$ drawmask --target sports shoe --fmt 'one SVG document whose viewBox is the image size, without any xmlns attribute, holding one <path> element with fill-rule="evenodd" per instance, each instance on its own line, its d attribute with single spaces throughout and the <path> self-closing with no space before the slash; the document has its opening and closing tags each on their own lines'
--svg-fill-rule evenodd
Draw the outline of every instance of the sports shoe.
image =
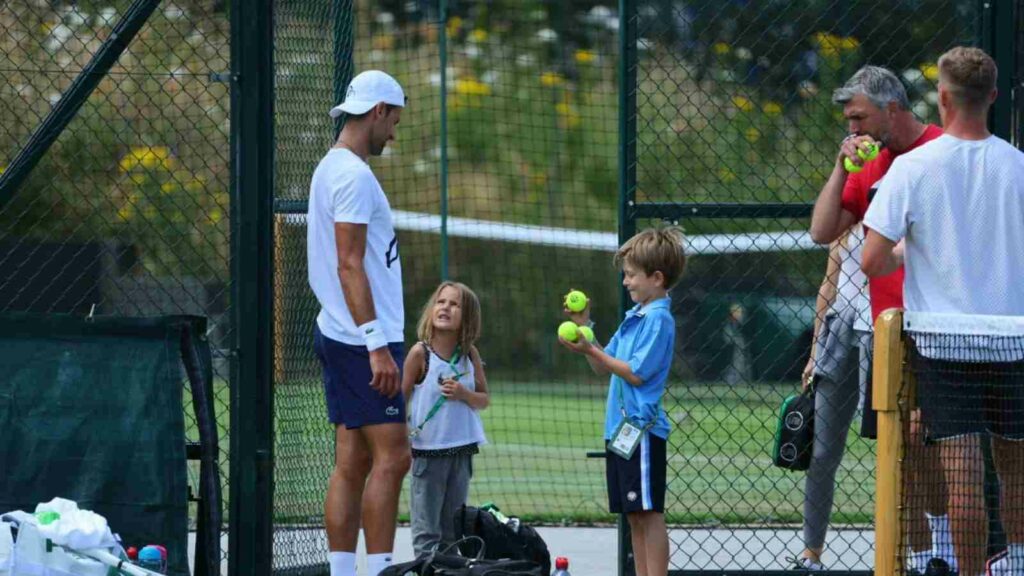
<svg viewBox="0 0 1024 576">
<path fill-rule="evenodd" d="M 958 574 L 951 569 L 948 563 L 942 558 L 935 557 L 928 560 L 924 572 L 914 569 L 906 570 L 906 576 L 955 576 Z"/>
<path fill-rule="evenodd" d="M 801 572 L 825 571 L 825 567 L 822 563 L 814 561 L 805 557 L 794 558 L 789 557 L 785 560 L 791 564 L 790 570 Z"/>
<path fill-rule="evenodd" d="M 942 558 L 935 557 L 935 558 L 930 559 L 926 565 L 924 576 L 952 576 L 955 574 L 951 569 L 948 563 Z"/>
<path fill-rule="evenodd" d="M 986 564 L 986 576 L 1010 576 L 1010 573 L 1008 557 L 1008 552 L 1004 550 L 989 558 Z"/>
</svg>

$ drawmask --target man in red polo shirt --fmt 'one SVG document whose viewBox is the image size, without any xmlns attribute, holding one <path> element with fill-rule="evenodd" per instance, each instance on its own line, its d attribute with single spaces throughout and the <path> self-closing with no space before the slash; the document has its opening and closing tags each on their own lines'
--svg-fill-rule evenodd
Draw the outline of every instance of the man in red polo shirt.
<svg viewBox="0 0 1024 576">
<path fill-rule="evenodd" d="M 943 135 L 940 127 L 920 122 L 911 111 L 905 88 L 893 72 L 881 67 L 865 66 L 852 76 L 844 86 L 835 91 L 832 101 L 842 105 L 850 133 L 842 142 L 831 176 L 820 192 L 814 208 L 810 231 L 813 241 L 829 245 L 853 225 L 860 225 L 877 190 L 895 158 Z M 943 477 L 935 448 L 924 446 L 918 411 L 914 411 L 907 457 L 911 464 L 907 466 L 908 485 L 920 487 L 910 491 L 910 509 L 918 512 L 909 515 L 910 568 L 918 573 L 925 573 L 930 557 L 942 558 L 955 572 L 956 566 L 949 535 L 945 485 L 935 479 Z M 867 286 L 872 323 L 883 310 L 903 307 L 904 272 L 901 268 L 885 276 L 870 278 Z M 871 406 L 871 325 L 864 322 L 856 328 L 862 331 L 861 343 L 865 384 L 864 411 L 861 434 L 873 439 L 876 434 L 876 418 Z M 872 144 L 882 147 L 878 157 L 870 161 L 862 160 L 856 152 Z M 848 159 L 860 169 L 851 173 L 844 168 L 844 159 Z M 929 528 L 925 527 L 921 510 L 927 511 Z"/>
</svg>

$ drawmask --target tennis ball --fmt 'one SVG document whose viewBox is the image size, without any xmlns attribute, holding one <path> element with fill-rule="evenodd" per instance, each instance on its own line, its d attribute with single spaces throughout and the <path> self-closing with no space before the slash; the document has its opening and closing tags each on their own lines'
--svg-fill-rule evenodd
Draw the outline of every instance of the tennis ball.
<svg viewBox="0 0 1024 576">
<path fill-rule="evenodd" d="M 872 142 L 858 147 L 857 152 L 858 157 L 865 162 L 871 161 L 877 158 L 880 152 L 879 144 Z M 863 165 L 859 166 L 855 164 L 848 157 L 844 159 L 844 167 L 848 173 L 858 173 L 863 169 Z"/>
<path fill-rule="evenodd" d="M 581 291 L 577 290 L 573 290 L 565 295 L 564 302 L 565 307 L 572 312 L 579 312 L 585 309 L 587 304 L 587 296 Z"/>
<path fill-rule="evenodd" d="M 863 161 L 871 161 L 878 157 L 880 150 L 878 143 L 872 142 L 858 148 L 857 154 Z"/>
<path fill-rule="evenodd" d="M 594 341 L 595 337 L 593 330 L 588 326 L 579 326 L 579 332 L 585 337 L 587 341 L 592 342 Z"/>
<path fill-rule="evenodd" d="M 573 321 L 564 321 L 558 328 L 558 336 L 567 341 L 574 342 L 578 339 L 579 328 Z"/>
</svg>

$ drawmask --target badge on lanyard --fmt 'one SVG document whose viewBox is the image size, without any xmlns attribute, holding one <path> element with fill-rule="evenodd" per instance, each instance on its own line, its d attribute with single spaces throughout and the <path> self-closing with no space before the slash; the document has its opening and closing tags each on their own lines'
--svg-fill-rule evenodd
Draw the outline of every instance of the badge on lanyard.
<svg viewBox="0 0 1024 576">
<path fill-rule="evenodd" d="M 608 447 L 609 451 L 627 460 L 631 458 L 642 438 L 644 431 L 631 423 L 628 418 L 624 418 L 620 423 L 613 433 L 612 438 Z"/>
<path fill-rule="evenodd" d="M 622 419 L 614 431 L 608 446 L 609 451 L 627 460 L 631 458 L 644 435 L 653 427 L 655 420 L 642 427 L 636 425 L 629 417 L 625 405 L 623 387 L 623 382 L 618 382 L 619 402 Z"/>
</svg>

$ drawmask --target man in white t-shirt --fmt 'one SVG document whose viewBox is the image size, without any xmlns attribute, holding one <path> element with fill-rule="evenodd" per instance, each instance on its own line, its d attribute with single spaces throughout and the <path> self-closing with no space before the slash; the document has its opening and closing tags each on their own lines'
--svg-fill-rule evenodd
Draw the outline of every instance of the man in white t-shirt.
<svg viewBox="0 0 1024 576">
<path fill-rule="evenodd" d="M 322 365 L 328 418 L 335 426 L 335 464 L 329 482 L 324 511 L 332 576 L 355 576 L 355 554 L 359 529 L 363 528 L 370 576 L 375 576 L 391 563 L 399 494 L 411 460 L 405 421 L 405 403 L 400 390 L 400 368 L 404 355 L 404 314 L 400 258 L 389 202 L 366 160 L 371 156 L 379 156 L 394 137 L 406 99 L 398 81 L 381 71 L 365 71 L 351 80 L 344 102 L 331 110 L 330 116 L 348 115 L 338 139 L 318 165 L 312 177 L 308 209 L 307 250 L 309 283 L 321 306 L 314 330 L 315 351 Z"/>
<path fill-rule="evenodd" d="M 905 308 L 909 312 L 1024 316 L 1024 291 L 1020 287 L 1024 262 L 1024 154 L 987 130 L 987 114 L 996 97 L 996 65 L 981 49 L 956 47 L 939 58 L 939 109 L 946 134 L 895 160 L 864 220 L 870 230 L 863 253 L 863 271 L 873 277 L 896 269 L 905 257 Z M 991 436 L 994 458 L 1002 486 L 1001 514 L 1009 544 L 1008 574 L 1024 575 L 1024 432 L 1024 382 L 1014 362 L 985 362 L 986 358 L 964 356 L 964 351 L 951 351 L 950 357 L 939 356 L 924 334 L 911 347 L 911 359 L 918 375 L 919 400 L 929 438 L 939 444 L 950 497 L 950 512 L 954 542 L 962 576 L 977 576 L 983 573 L 988 533 L 982 482 L 983 470 L 980 439 L 985 432 Z"/>
</svg>

